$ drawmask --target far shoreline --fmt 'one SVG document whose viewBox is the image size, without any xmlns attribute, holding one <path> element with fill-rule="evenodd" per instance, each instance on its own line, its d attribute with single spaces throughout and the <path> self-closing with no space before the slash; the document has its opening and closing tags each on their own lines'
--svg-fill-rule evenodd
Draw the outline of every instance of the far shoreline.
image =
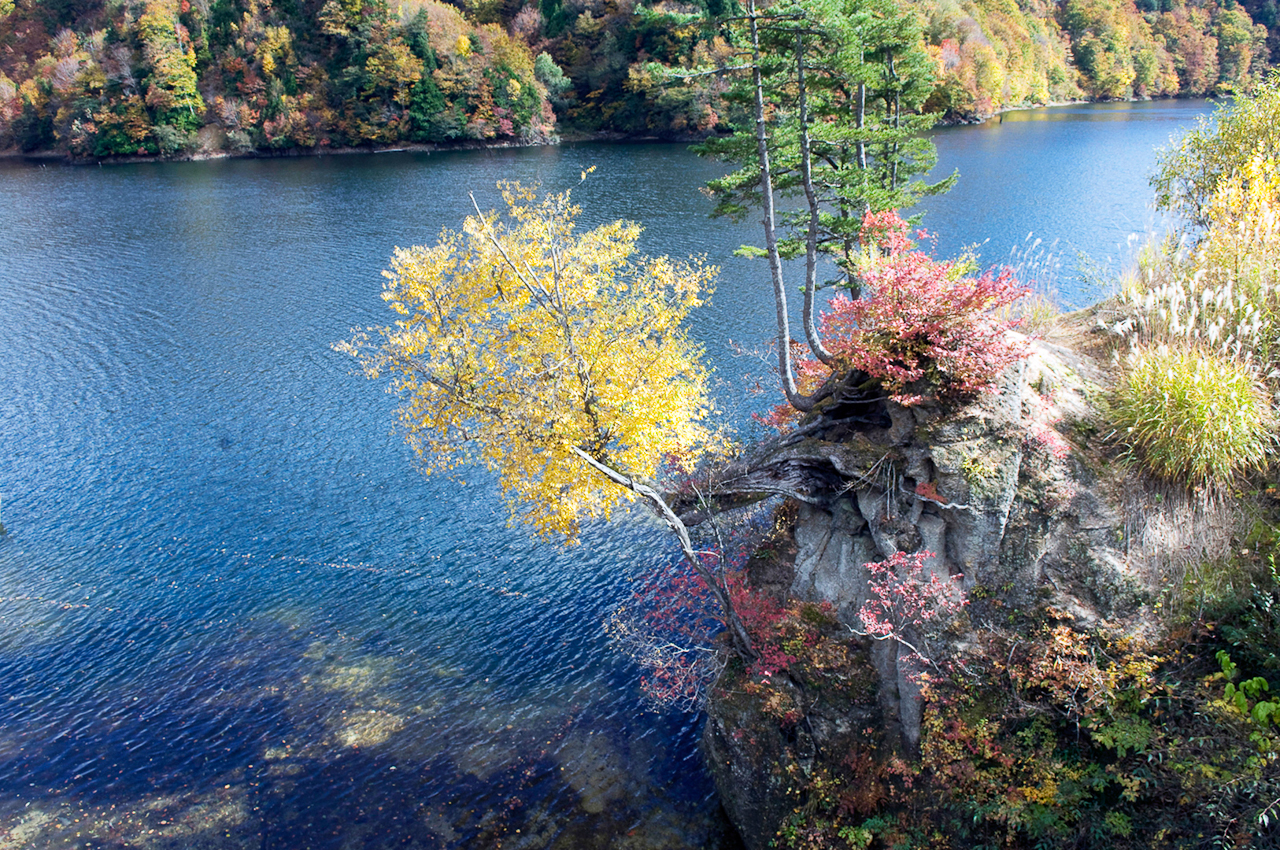
<svg viewBox="0 0 1280 850">
<path fill-rule="evenodd" d="M 593 143 L 617 144 L 650 143 L 695 144 L 707 137 L 694 135 L 666 137 L 651 135 L 628 135 L 611 131 L 594 133 L 568 132 L 556 135 L 555 140 L 543 142 L 524 142 L 517 140 L 463 140 L 452 142 L 408 142 L 379 146 L 318 146 L 310 148 L 256 149 L 245 151 L 211 150 L 196 150 L 170 156 L 157 154 L 99 157 L 76 157 L 64 152 L 45 150 L 24 152 L 15 147 L 0 149 L 0 161 L 20 161 L 45 164 L 52 163 L 77 166 L 169 162 L 200 162 L 235 159 L 281 159 L 397 153 L 446 153 L 458 151 L 504 150 L 560 146 L 566 144 Z"/>
<path fill-rule="evenodd" d="M 158 154 L 99 157 L 76 157 L 68 153 L 50 150 L 24 152 L 15 147 L 0 149 L 0 161 L 80 166 L 167 162 L 200 162 L 230 159 L 278 159 L 394 153 L 439 153 L 548 147 L 581 143 L 646 144 L 694 144 L 710 137 L 706 135 L 667 136 L 631 135 L 609 131 L 590 133 L 567 131 L 546 142 L 525 142 L 517 140 L 463 140 L 452 142 L 407 142 L 381 146 L 355 146 L 272 149 L 254 149 L 246 151 L 211 150 L 203 149 L 170 156 Z M 1064 106 L 1189 100 L 1201 98 L 1135 96 L 1127 98 L 1057 101 L 1041 104 L 1006 105 L 984 118 L 939 120 L 933 129 L 961 126 L 977 126 L 1000 119 L 1007 113 L 1030 112 Z"/>
</svg>

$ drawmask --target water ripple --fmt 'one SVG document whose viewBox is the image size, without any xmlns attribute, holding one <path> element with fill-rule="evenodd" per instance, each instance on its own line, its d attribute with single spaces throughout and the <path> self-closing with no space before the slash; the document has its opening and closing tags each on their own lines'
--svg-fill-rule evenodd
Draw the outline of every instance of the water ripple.
<svg viewBox="0 0 1280 850">
<path fill-rule="evenodd" d="M 601 622 L 628 593 L 627 577 L 675 554 L 656 522 L 639 513 L 587 531 L 577 549 L 538 545 L 509 522 L 492 480 L 480 473 L 463 482 L 421 477 L 393 426 L 395 402 L 329 347 L 356 327 L 384 321 L 379 275 L 394 246 L 427 242 L 470 211 L 469 190 L 490 207 L 499 177 L 567 186 L 590 164 L 603 176 L 574 190 L 588 225 L 621 216 L 645 223 L 644 251 L 726 258 L 718 292 L 690 328 L 717 366 L 717 402 L 732 422 L 771 402 L 740 389 L 768 376 L 766 362 L 733 354 L 729 340 L 762 345 L 774 323 L 762 266 L 729 255 L 756 238 L 753 225 L 710 220 L 698 184 L 724 170 L 669 146 L 568 146 L 544 150 L 120 166 L 97 169 L 0 167 L 0 212 L 8 230 L 0 264 L 0 371 L 8 380 L 0 417 L 0 619 L 0 831 L 32 847 L 105 846 L 302 848 L 373 847 L 707 847 L 723 828 L 697 754 L 698 716 L 644 713 L 631 664 L 610 650 Z M 948 132 L 943 157 L 969 146 L 977 164 L 1014 129 Z M 1085 145 L 1079 121 L 1031 126 L 1034 135 L 1059 127 L 1063 145 Z M 1071 162 L 1092 162 L 1086 145 Z"/>
</svg>

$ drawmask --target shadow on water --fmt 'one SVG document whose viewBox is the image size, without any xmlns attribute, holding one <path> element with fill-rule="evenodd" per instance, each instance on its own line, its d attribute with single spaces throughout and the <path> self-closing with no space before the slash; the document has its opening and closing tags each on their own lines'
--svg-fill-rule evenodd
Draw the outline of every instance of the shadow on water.
<svg viewBox="0 0 1280 850">
<path fill-rule="evenodd" d="M 725 823 L 706 815 L 712 800 L 700 769 L 683 770 L 671 751 L 689 750 L 698 726 L 680 718 L 632 724 L 604 686 L 580 690 L 568 705 L 552 695 L 532 711 L 526 694 L 518 705 L 505 703 L 498 690 L 479 688 L 449 668 L 405 671 L 394 637 L 376 632 L 356 638 L 318 634 L 283 617 L 259 617 L 232 635 L 224 633 L 160 675 L 153 670 L 142 693 L 126 679 L 108 685 L 85 677 L 85 665 L 120 663 L 110 657 L 157 639 L 174 641 L 165 624 L 127 616 L 88 628 L 83 640 L 43 656 L 37 665 L 21 653 L 5 652 L 0 662 L 0 776 L 22 777 L 24 787 L 9 786 L 0 805 L 0 848 L 299 848 L 400 847 L 443 848 L 728 848 Z M 45 699 L 40 681 L 78 690 L 75 699 Z M 399 682 L 408 674 L 415 680 L 411 690 Z"/>
</svg>

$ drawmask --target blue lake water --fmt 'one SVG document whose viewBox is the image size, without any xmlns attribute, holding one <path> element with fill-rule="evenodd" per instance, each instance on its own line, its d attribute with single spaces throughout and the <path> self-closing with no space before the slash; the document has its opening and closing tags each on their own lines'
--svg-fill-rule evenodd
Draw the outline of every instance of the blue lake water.
<svg viewBox="0 0 1280 850">
<path fill-rule="evenodd" d="M 601 626 L 640 571 L 674 555 L 660 528 L 641 513 L 589 531 L 573 550 L 534 543 L 525 529 L 512 526 L 483 474 L 461 482 L 421 477 L 395 427 L 395 401 L 329 347 L 358 327 L 387 321 L 379 277 L 394 246 L 428 242 L 471 210 L 468 192 L 493 207 L 499 178 L 572 186 L 587 165 L 598 171 L 574 192 L 588 223 L 625 217 L 645 223 L 644 250 L 675 255 L 702 253 L 724 266 L 716 296 L 691 325 L 717 370 L 717 404 L 739 425 L 775 398 L 743 390 L 767 379 L 763 362 L 736 349 L 766 344 L 773 318 L 763 266 L 729 256 L 739 244 L 760 241 L 752 225 L 709 220 L 699 185 L 724 170 L 675 146 L 565 146 L 549 149 L 79 167 L 0 164 L 0 375 L 0 518 L 9 533 L 0 539 L 0 847 L 508 848 L 709 848 L 724 829 L 698 753 L 699 716 L 643 710 L 634 666 L 611 649 Z M 1145 229 L 1153 148 L 1207 109 L 1202 102 L 1080 106 L 1006 115 L 1002 123 L 940 131 L 940 172 L 962 171 L 954 193 L 930 202 L 926 222 L 944 253 L 990 238 L 982 256 L 997 262 L 1029 232 L 1117 264 L 1129 233 Z M 1066 270 L 1055 284 L 1064 304 L 1081 305 L 1105 293 L 1075 282 Z"/>
<path fill-rule="evenodd" d="M 1081 254 L 1088 258 L 1083 269 L 1119 270 L 1131 255 L 1133 238 L 1161 229 L 1168 223 L 1149 206 L 1152 194 L 1148 181 L 1157 161 L 1154 151 L 1213 111 L 1205 101 L 1149 101 L 1075 105 L 1006 113 L 983 125 L 943 128 L 935 136 L 940 158 L 933 175 L 942 176 L 958 169 L 961 178 L 954 191 L 926 201 L 925 225 L 938 233 L 939 253 L 950 256 L 965 246 L 980 245 L 983 259 L 994 264 L 1007 259 L 1011 248 L 1023 246 L 1029 233 L 1046 247 L 1056 242 L 1054 253 L 1064 264 L 1057 286 L 1059 298 L 1065 306 L 1082 307 L 1109 293 L 1089 281 L 1078 280 Z"/>
</svg>

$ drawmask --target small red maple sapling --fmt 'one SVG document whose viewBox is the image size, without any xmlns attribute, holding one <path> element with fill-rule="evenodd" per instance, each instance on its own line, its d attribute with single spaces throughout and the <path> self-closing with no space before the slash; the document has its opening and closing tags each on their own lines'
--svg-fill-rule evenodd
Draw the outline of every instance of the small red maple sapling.
<svg viewBox="0 0 1280 850">
<path fill-rule="evenodd" d="M 617 646 L 641 667 L 641 692 L 649 704 L 691 710 L 700 706 L 707 686 L 718 675 L 722 661 L 709 638 L 722 627 L 715 616 L 716 601 L 702 577 L 687 570 L 686 564 L 678 563 L 663 569 L 654 569 L 638 577 L 630 600 L 615 610 L 606 623 L 606 630 Z"/>
<path fill-rule="evenodd" d="M 961 575 L 944 580 L 925 564 L 934 554 L 925 552 L 909 554 L 898 552 L 886 561 L 868 563 L 864 565 L 871 575 L 868 586 L 870 596 L 860 609 L 858 615 L 864 627 L 858 634 L 880 640 L 895 640 L 922 658 L 926 658 L 919 648 L 908 642 L 907 632 L 924 630 L 932 623 L 940 624 L 960 613 L 968 601 L 960 585 Z"/>
<path fill-rule="evenodd" d="M 631 600 L 614 611 L 605 628 L 617 645 L 641 667 L 641 694 L 652 707 L 673 707 L 687 711 L 700 707 L 725 660 L 711 639 L 724 628 L 723 619 L 703 578 L 677 563 L 666 569 L 653 570 L 638 579 Z M 751 676 L 769 677 L 783 674 L 797 659 L 783 649 L 777 627 L 787 613 L 773 598 L 750 587 L 736 557 L 723 577 L 735 609 L 751 637 L 757 656 L 748 668 Z"/>
<path fill-rule="evenodd" d="M 605 625 L 615 644 L 641 668 L 641 692 L 649 706 L 693 710 L 699 707 L 726 660 L 713 639 L 726 628 L 724 612 L 704 576 L 682 560 L 649 570 L 635 578 L 631 597 L 614 611 Z M 705 572 L 718 577 L 753 642 L 766 632 L 761 623 L 780 616 L 776 605 L 747 589 L 743 572 L 755 538 L 751 517 L 716 526 L 717 543 L 696 553 Z M 692 479 L 677 480 L 675 490 L 693 486 Z M 753 667 L 774 660 L 769 654 L 770 661 L 754 660 Z"/>
<path fill-rule="evenodd" d="M 641 667 L 641 693 L 650 707 L 692 710 L 700 707 L 727 657 L 717 647 L 714 637 L 725 629 L 723 615 L 703 577 L 680 562 L 651 570 L 636 579 L 631 599 L 618 608 L 606 623 L 606 630 L 617 645 Z M 781 681 L 820 638 L 811 623 L 813 616 L 835 618 L 829 604 L 809 605 L 812 612 L 803 616 L 796 604 L 785 607 L 772 596 L 748 585 L 747 572 L 750 532 L 727 530 L 718 546 L 701 553 L 707 569 L 721 574 L 734 609 L 751 639 L 756 656 L 745 669 L 755 688 L 771 691 L 772 681 Z M 785 720 L 790 710 L 782 705 L 779 716 Z"/>
</svg>

